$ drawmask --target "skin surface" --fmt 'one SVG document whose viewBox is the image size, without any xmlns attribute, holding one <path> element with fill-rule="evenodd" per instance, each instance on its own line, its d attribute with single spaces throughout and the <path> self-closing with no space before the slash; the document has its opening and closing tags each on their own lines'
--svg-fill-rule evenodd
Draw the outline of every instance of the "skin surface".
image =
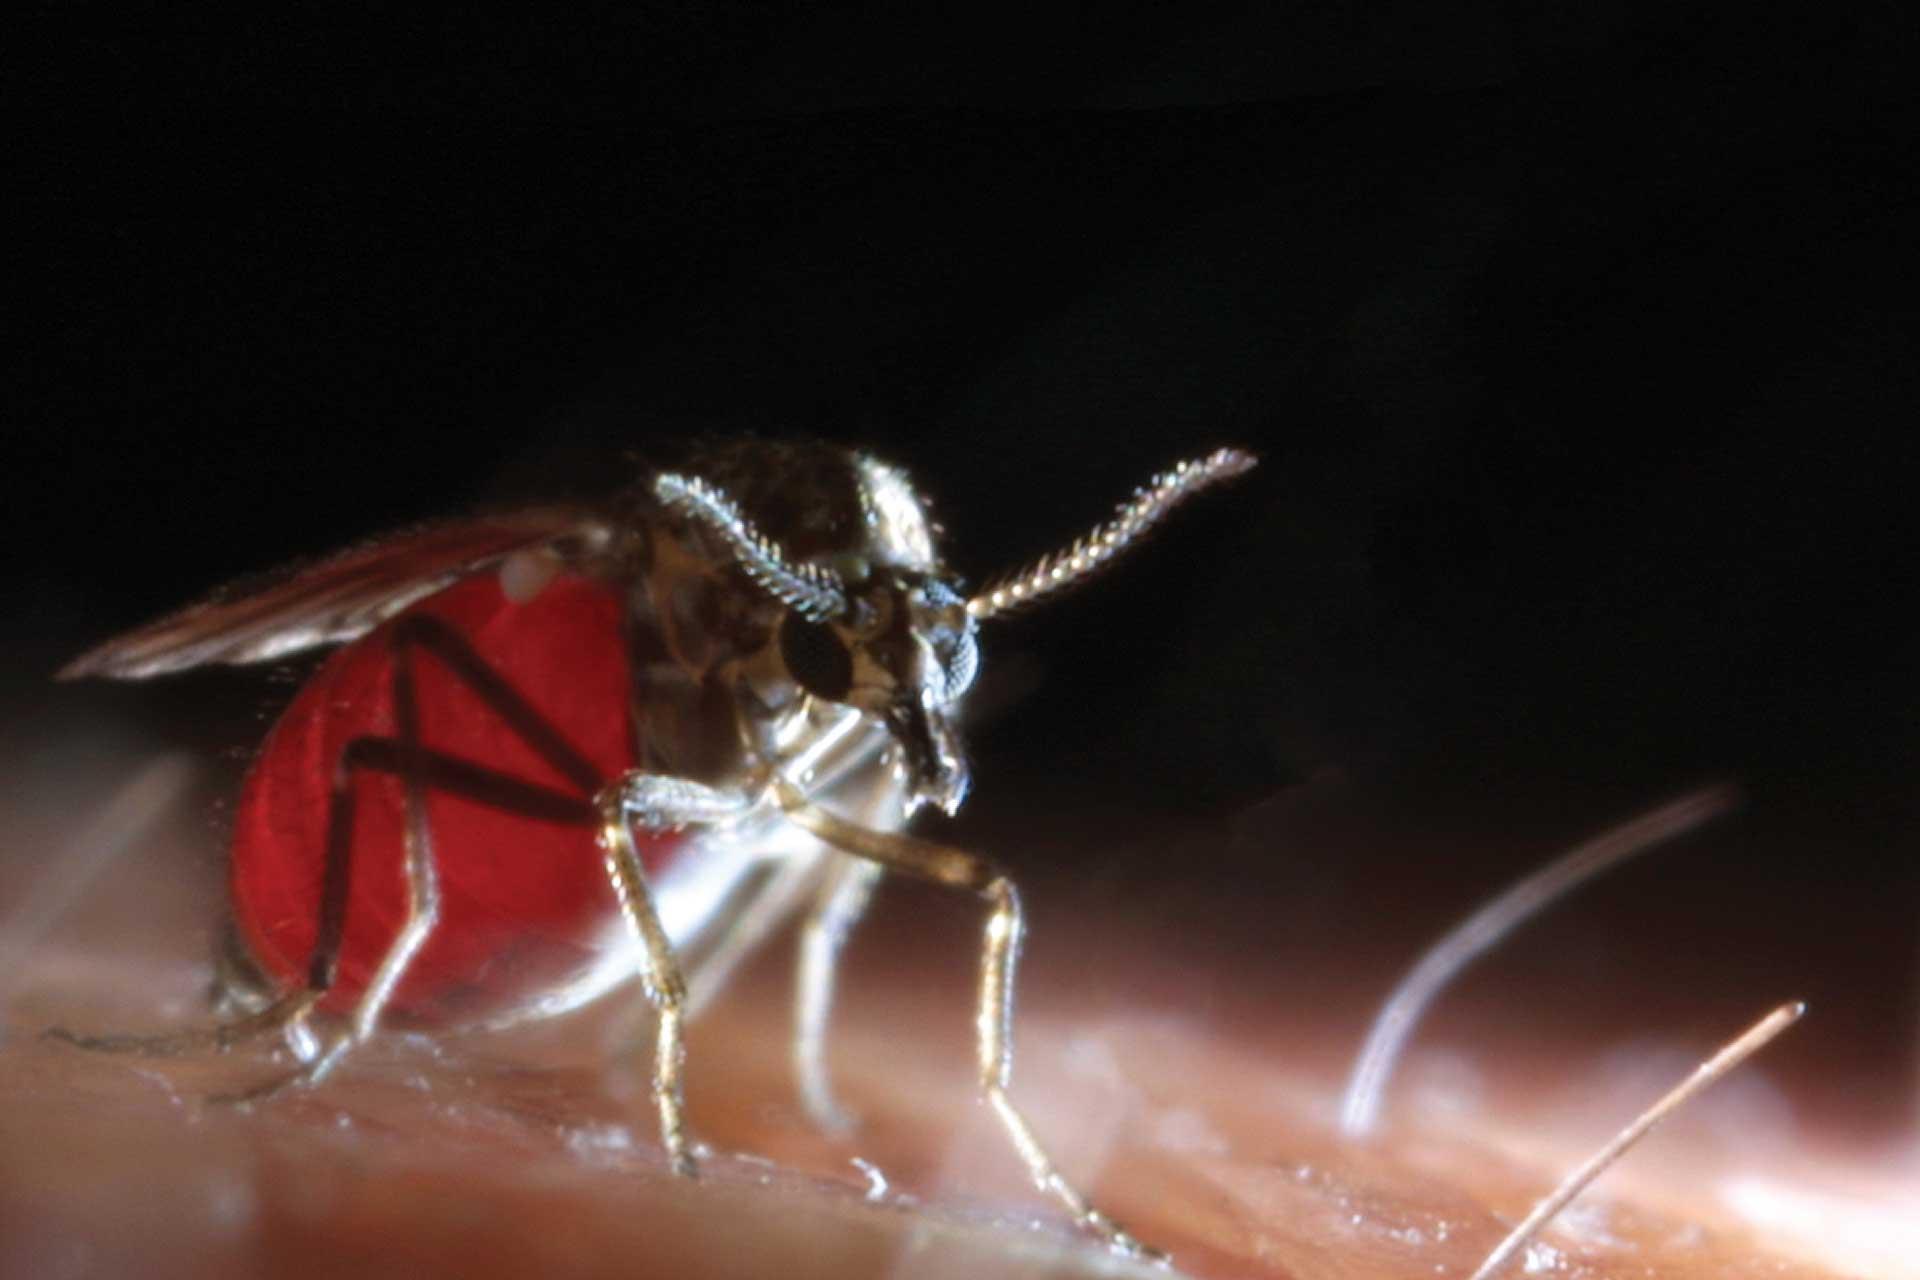
<svg viewBox="0 0 1920 1280">
<path fill-rule="evenodd" d="M 946 894 L 890 885 L 854 946 L 831 1047 L 838 1085 L 863 1124 L 850 1138 L 822 1136 L 805 1121 L 787 1064 L 789 952 L 776 944 L 689 1031 L 689 1100 L 694 1130 L 711 1148 L 697 1185 L 668 1175 L 646 1105 L 645 1055 L 608 1053 L 646 1022 L 610 1007 L 509 1036 L 383 1036 L 323 1088 L 240 1107 L 208 1101 L 287 1067 L 269 1048 L 151 1060 L 84 1053 L 30 1034 L 46 1024 L 140 1030 L 196 1023 L 213 880 L 189 793 L 33 949 L 13 981 L 0 1082 L 0 1275 L 325 1275 L 349 1266 L 366 1274 L 814 1276 L 1130 1274 L 1129 1265 L 1089 1245 L 1022 1177 L 968 1078 L 972 913 Z M 1344 1143 L 1332 1128 L 1340 1085 L 1378 959 L 1358 944 L 1302 975 L 1282 938 L 1262 956 L 1244 909 L 1167 893 L 1157 904 L 1209 929 L 1170 929 L 1134 895 L 1042 877 L 1028 892 L 1036 928 L 1023 973 L 1018 1094 L 1061 1160 L 1116 1217 L 1195 1276 L 1464 1276 L 1552 1182 L 1641 1106 L 1736 1025 L 1645 1038 L 1598 1010 L 1579 1033 L 1542 1043 L 1514 1013 L 1541 997 L 1525 980 L 1494 980 L 1418 1044 L 1376 1143 Z M 1788 1233 L 1758 1234 L 1718 1190 L 1739 1177 L 1853 1187 L 1894 1220 L 1898 1186 L 1861 1149 L 1795 1128 L 1767 1104 L 1795 1087 L 1764 1058 L 1651 1141 L 1526 1255 L 1535 1272 L 1590 1277 L 1902 1274 L 1893 1262 Z M 1295 834 L 1380 839 L 1367 796 L 1333 790 Z M 1604 1065 L 1635 1044 L 1648 1069 L 1608 1090 Z M 32 878 L 6 862 L 8 901 Z"/>
</svg>

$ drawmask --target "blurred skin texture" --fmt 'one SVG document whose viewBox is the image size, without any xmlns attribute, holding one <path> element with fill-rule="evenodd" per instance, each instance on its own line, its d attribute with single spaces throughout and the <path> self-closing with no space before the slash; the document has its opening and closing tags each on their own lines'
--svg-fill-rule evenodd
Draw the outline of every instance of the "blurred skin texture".
<svg viewBox="0 0 1920 1280">
<path fill-rule="evenodd" d="M 319 1275 L 331 1274 L 853 1276 L 1153 1274 L 1092 1248 L 1023 1179 L 968 1078 L 974 912 L 969 904 L 916 886 L 890 886 L 851 950 L 832 1061 L 862 1128 L 845 1140 L 814 1133 L 797 1104 L 787 1063 L 789 956 L 785 938 L 747 969 L 690 1036 L 690 1104 L 696 1133 L 711 1146 L 698 1184 L 667 1176 L 645 1099 L 644 1054 L 630 1053 L 637 1003 L 507 1036 L 388 1034 L 321 1090 L 238 1107 L 208 1100 L 285 1067 L 270 1047 L 164 1060 L 91 1055 L 35 1037 L 48 1024 L 149 1031 L 199 1023 L 220 868 L 206 814 L 220 769 L 69 740 L 70 757 L 12 796 L 0 903 L 58 908 L 11 918 L 6 1042 L 0 1059 L 0 1274 Z M 1040 876 L 1032 880 L 1016 1089 L 1059 1158 L 1105 1208 L 1195 1276 L 1465 1276 L 1554 1180 L 1747 1020 L 1737 997 L 1627 1001 L 1567 990 L 1553 963 L 1578 946 L 1618 984 L 1659 992 L 1659 956 L 1617 956 L 1582 939 L 1605 922 L 1571 905 L 1439 1006 L 1389 1093 L 1383 1134 L 1358 1144 L 1336 1134 L 1337 1090 L 1403 930 L 1376 919 L 1373 939 L 1283 908 L 1264 919 L 1211 878 L 1142 895 L 1126 884 Z M 1872 1142 L 1820 1122 L 1819 1091 L 1802 1088 L 1837 1031 L 1815 1012 L 1796 1037 L 1699 1100 L 1570 1210 L 1515 1265 L 1516 1273 L 1700 1277 L 1911 1274 L 1914 1140 Z M 1172 825 L 1131 837 L 1183 856 L 1253 840 L 1308 860 L 1414 838 L 1365 790 L 1329 779 L 1222 830 Z M 1511 836 L 1429 830 L 1433 851 Z M 120 778 L 120 793 L 91 808 L 86 777 Z M 89 867 L 76 838 L 104 851 Z"/>
</svg>

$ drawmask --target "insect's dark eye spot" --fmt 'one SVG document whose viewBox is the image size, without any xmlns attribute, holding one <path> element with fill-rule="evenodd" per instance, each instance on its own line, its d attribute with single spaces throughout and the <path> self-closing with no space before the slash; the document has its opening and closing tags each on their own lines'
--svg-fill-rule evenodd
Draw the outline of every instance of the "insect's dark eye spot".
<svg viewBox="0 0 1920 1280">
<path fill-rule="evenodd" d="M 844 701 L 852 685 L 853 666 L 851 655 L 831 626 L 809 622 L 794 613 L 789 613 L 782 624 L 779 638 L 781 655 L 789 673 L 808 692 L 831 701 Z"/>
</svg>

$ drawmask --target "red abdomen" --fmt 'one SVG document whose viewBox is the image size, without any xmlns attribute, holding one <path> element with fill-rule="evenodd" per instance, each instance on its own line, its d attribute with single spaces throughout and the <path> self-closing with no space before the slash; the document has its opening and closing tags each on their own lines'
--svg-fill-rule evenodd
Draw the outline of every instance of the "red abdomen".
<svg viewBox="0 0 1920 1280">
<path fill-rule="evenodd" d="M 332 796 L 346 748 L 357 738 L 397 740 L 394 628 L 423 614 L 444 625 L 608 781 L 634 765 L 635 751 L 621 601 L 611 587 L 577 576 L 559 576 L 526 604 L 511 603 L 493 573 L 483 573 L 437 593 L 329 658 L 280 717 L 244 784 L 236 816 L 230 887 L 239 933 L 266 972 L 290 987 L 305 982 L 318 933 Z M 456 1020 L 486 1016 L 551 989 L 590 965 L 618 911 L 591 825 L 516 815 L 480 798 L 428 788 L 423 794 L 442 896 L 439 920 L 396 990 L 390 1010 L 419 1019 Z M 354 789 L 348 894 L 337 977 L 323 1005 L 344 1012 L 364 992 L 404 920 L 408 903 L 404 874 L 405 783 L 394 774 L 355 769 L 346 783 Z M 585 800 L 590 793 L 553 767 L 432 651 L 410 647 L 422 746 L 510 777 Z M 651 871 L 670 857 L 674 840 L 642 843 Z"/>
</svg>

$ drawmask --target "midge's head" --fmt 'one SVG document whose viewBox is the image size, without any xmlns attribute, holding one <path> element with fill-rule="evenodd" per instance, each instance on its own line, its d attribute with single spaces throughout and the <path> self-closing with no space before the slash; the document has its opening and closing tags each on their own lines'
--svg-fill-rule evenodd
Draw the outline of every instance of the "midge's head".
<svg viewBox="0 0 1920 1280">
<path fill-rule="evenodd" d="M 1256 465 L 1253 455 L 1227 447 L 1157 474 L 1118 508 L 1113 517 L 1069 545 L 970 593 L 940 559 L 935 540 L 941 531 L 904 473 L 866 454 L 816 446 L 761 445 L 753 459 L 722 458 L 694 473 L 666 472 L 654 477 L 656 499 L 715 535 L 755 587 L 783 607 L 778 636 L 779 655 L 793 683 L 818 698 L 859 709 L 883 722 L 900 750 L 910 812 L 928 802 L 952 814 L 968 792 L 969 768 L 954 722 L 958 704 L 974 680 L 979 660 L 979 624 L 1049 598 L 1097 573 L 1188 497 Z"/>
</svg>

